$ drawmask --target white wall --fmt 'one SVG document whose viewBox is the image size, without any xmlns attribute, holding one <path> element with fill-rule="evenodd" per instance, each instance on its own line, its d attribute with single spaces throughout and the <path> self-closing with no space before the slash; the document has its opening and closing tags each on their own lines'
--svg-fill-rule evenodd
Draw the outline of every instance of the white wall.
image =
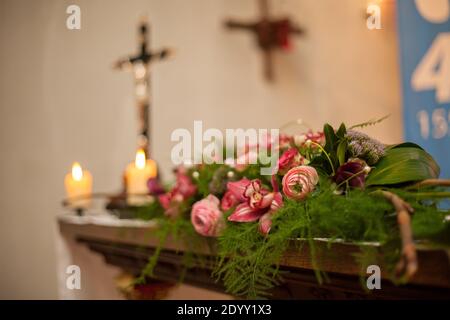
<svg viewBox="0 0 450 320">
<path fill-rule="evenodd" d="M 192 128 L 194 120 L 203 120 L 206 127 L 229 128 L 274 128 L 300 116 L 317 129 L 326 121 L 336 124 L 342 121 L 352 124 L 391 113 L 390 119 L 368 131 L 387 143 L 401 140 L 400 94 L 393 1 L 384 1 L 382 31 L 367 31 L 365 24 L 364 10 L 367 0 L 288 0 L 272 1 L 275 13 L 288 13 L 307 30 L 307 35 L 295 41 L 295 51 L 277 54 L 275 60 L 276 84 L 268 84 L 262 79 L 261 57 L 248 33 L 225 31 L 220 22 L 226 17 L 251 18 L 257 15 L 255 0 L 102 0 L 50 1 L 1 0 L 0 5 L 0 200 L 0 298 L 57 298 L 56 283 L 55 216 L 62 211 L 59 201 L 64 197 L 63 178 L 73 160 L 78 160 L 92 172 L 96 191 L 119 190 L 121 171 L 133 157 L 136 125 L 131 75 L 112 70 L 111 65 L 116 59 L 137 49 L 136 22 L 143 13 L 147 13 L 153 26 L 153 43 L 154 47 L 171 46 L 177 50 L 172 60 L 155 65 L 153 69 L 154 116 L 153 121 L 154 156 L 161 166 L 166 178 L 170 178 L 170 134 L 174 128 Z M 82 30 L 70 31 L 65 28 L 66 6 L 73 3 L 80 5 L 82 12 Z"/>
</svg>

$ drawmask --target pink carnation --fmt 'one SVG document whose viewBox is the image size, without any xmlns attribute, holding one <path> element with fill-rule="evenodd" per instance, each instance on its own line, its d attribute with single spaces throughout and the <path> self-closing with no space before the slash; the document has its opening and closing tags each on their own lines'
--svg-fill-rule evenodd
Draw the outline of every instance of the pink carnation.
<svg viewBox="0 0 450 320">
<path fill-rule="evenodd" d="M 317 172 L 313 167 L 309 166 L 299 166 L 289 170 L 283 178 L 282 183 L 284 193 L 288 198 L 292 199 L 301 200 L 305 199 L 307 195 L 313 191 L 315 187 L 319 180 Z"/>
<path fill-rule="evenodd" d="M 216 237 L 220 235 L 225 226 L 223 215 L 219 208 L 219 199 L 213 195 L 209 195 L 205 198 L 195 203 L 192 208 L 191 215 L 191 221 L 196 231 L 200 234 L 204 236 L 212 237 Z"/>
</svg>

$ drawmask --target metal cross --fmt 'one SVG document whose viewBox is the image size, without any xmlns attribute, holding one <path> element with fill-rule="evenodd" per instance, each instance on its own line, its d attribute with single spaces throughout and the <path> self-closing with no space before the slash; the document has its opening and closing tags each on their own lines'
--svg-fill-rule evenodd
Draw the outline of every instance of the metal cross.
<svg viewBox="0 0 450 320">
<path fill-rule="evenodd" d="M 151 114 L 150 109 L 151 105 L 150 84 L 150 65 L 154 62 L 162 60 L 169 56 L 170 50 L 166 48 L 156 51 L 149 51 L 150 43 L 149 35 L 150 33 L 150 28 L 146 20 L 144 18 L 139 25 L 139 54 L 131 56 L 118 60 L 114 65 L 115 69 L 132 71 L 134 76 L 135 84 L 135 96 L 138 109 L 139 121 L 138 146 L 144 150 L 148 159 L 150 155 L 151 141 Z"/>
</svg>

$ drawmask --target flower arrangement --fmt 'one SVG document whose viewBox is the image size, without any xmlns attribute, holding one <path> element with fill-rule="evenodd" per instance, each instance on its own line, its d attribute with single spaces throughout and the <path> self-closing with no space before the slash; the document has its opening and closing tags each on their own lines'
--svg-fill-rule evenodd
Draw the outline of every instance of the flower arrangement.
<svg viewBox="0 0 450 320">
<path fill-rule="evenodd" d="M 177 168 L 176 173 L 176 183 L 172 189 L 158 196 L 158 201 L 152 208 L 159 205 L 164 213 L 161 219 L 168 221 L 182 219 L 189 221 L 197 234 L 202 237 L 217 238 L 216 253 L 219 257 L 213 276 L 223 280 L 229 293 L 255 298 L 267 294 L 267 290 L 276 285 L 280 280 L 277 265 L 290 240 L 296 238 L 312 239 L 316 237 L 337 238 L 356 243 L 364 241 L 376 241 L 384 244 L 400 242 L 402 247 L 392 274 L 406 278 L 413 276 L 418 267 L 414 240 L 421 239 L 437 242 L 446 247 L 450 246 L 450 227 L 445 218 L 450 213 L 438 207 L 441 200 L 450 198 L 450 193 L 443 189 L 450 185 L 449 180 L 439 180 L 439 167 L 431 156 L 417 144 L 409 143 L 387 146 L 355 129 L 374 123 L 370 122 L 347 129 L 343 123 L 337 130 L 326 123 L 322 132 L 309 132 L 293 136 L 281 135 L 279 142 L 279 158 L 276 172 L 271 176 L 260 176 L 258 164 L 240 164 L 236 166 L 225 164 L 198 165 L 190 168 Z"/>
</svg>

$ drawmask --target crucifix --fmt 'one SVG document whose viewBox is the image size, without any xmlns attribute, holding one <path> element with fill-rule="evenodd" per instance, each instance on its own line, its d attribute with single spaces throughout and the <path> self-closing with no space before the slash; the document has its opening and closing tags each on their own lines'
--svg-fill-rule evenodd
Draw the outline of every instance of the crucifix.
<svg viewBox="0 0 450 320">
<path fill-rule="evenodd" d="M 135 55 L 118 60 L 114 65 L 116 69 L 129 71 L 133 72 L 135 84 L 135 96 L 138 109 L 139 120 L 138 147 L 146 153 L 147 158 L 150 158 L 151 138 L 151 116 L 150 109 L 151 105 L 150 86 L 150 75 L 149 71 L 151 63 L 167 58 L 170 53 L 170 50 L 166 48 L 156 51 L 151 51 L 149 38 L 150 28 L 145 19 L 143 19 L 139 25 L 139 52 Z"/>
<path fill-rule="evenodd" d="M 290 37 L 292 35 L 300 35 L 304 33 L 304 30 L 294 24 L 287 18 L 283 18 L 275 19 L 270 17 L 268 0 L 259 0 L 259 9 L 261 16 L 260 21 L 248 22 L 241 22 L 230 19 L 225 22 L 225 26 L 230 29 L 246 30 L 256 34 L 258 47 L 263 51 L 264 57 L 264 74 L 266 79 L 271 82 L 274 80 L 273 65 L 273 49 L 282 49 L 287 50 L 291 48 Z"/>
</svg>

